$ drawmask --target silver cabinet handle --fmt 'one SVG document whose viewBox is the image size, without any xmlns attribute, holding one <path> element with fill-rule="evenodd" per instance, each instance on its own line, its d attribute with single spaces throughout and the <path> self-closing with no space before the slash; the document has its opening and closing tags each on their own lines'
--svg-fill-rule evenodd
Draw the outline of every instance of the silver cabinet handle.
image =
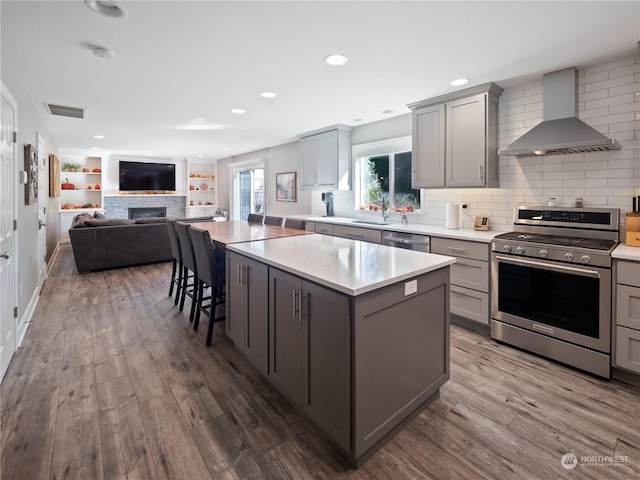
<svg viewBox="0 0 640 480">
<path fill-rule="evenodd" d="M 364 236 L 363 234 L 354 232 L 345 232 L 345 236 L 346 235 L 349 237 L 359 238 L 363 238 Z"/>
<path fill-rule="evenodd" d="M 295 318 L 296 316 L 297 310 L 296 293 L 296 289 L 292 290 L 292 317 Z"/>
<path fill-rule="evenodd" d="M 241 264 L 237 264 L 237 284 L 238 286 L 242 286 L 242 269 Z"/>
<path fill-rule="evenodd" d="M 301 292 L 297 291 L 296 289 L 292 290 L 292 308 L 293 318 L 297 318 L 300 324 L 301 320 Z"/>
<path fill-rule="evenodd" d="M 454 247 L 448 247 L 448 249 L 452 251 L 464 253 L 466 250 L 464 248 Z"/>
<path fill-rule="evenodd" d="M 10 257 L 8 253 L 9 252 L 5 252 L 1 254 L 0 253 L 0 258 L 9 259 Z"/>
</svg>

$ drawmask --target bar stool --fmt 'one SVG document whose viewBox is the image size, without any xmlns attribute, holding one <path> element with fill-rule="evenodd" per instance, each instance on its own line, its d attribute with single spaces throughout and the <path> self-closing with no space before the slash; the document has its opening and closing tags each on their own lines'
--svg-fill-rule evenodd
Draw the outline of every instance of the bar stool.
<svg viewBox="0 0 640 480">
<path fill-rule="evenodd" d="M 210 346 L 212 342 L 213 328 L 214 324 L 225 320 L 225 316 L 216 317 L 216 307 L 225 303 L 225 257 L 223 249 L 215 248 L 208 231 L 193 227 L 188 230 L 194 252 L 198 273 L 197 286 L 197 303 L 193 329 L 198 329 L 201 312 L 209 317 L 209 322 L 206 345 Z M 210 296 L 204 297 L 205 286 L 212 290 Z"/>
<path fill-rule="evenodd" d="M 179 310 L 183 311 L 186 296 L 190 297 L 192 301 L 191 309 L 189 319 L 190 323 L 194 320 L 197 302 L 197 294 L 198 274 L 193 249 L 188 231 L 191 225 L 182 221 L 176 221 L 174 225 L 177 236 L 180 246 L 183 264 L 182 283 L 180 297 Z M 189 272 L 192 272 L 191 276 Z"/>
<path fill-rule="evenodd" d="M 262 224 L 264 219 L 264 216 L 260 214 L 250 213 L 247 218 L 247 221 L 253 223 L 258 223 Z"/>
<path fill-rule="evenodd" d="M 269 216 L 265 216 L 264 219 L 264 224 L 280 226 L 282 226 L 283 218 L 281 217 Z"/>
</svg>

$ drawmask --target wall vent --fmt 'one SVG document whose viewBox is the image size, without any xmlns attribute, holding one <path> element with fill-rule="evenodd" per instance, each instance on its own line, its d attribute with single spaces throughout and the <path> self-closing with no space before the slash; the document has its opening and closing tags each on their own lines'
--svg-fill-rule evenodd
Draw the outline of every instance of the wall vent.
<svg viewBox="0 0 640 480">
<path fill-rule="evenodd" d="M 46 103 L 45 105 L 48 112 L 52 115 L 84 119 L 85 117 L 85 109 L 83 108 L 72 107 L 53 104 Z"/>
</svg>

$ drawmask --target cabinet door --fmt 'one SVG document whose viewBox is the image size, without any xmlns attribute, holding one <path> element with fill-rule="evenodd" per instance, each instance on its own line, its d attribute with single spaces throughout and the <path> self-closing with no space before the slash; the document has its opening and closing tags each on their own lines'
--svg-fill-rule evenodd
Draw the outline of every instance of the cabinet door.
<svg viewBox="0 0 640 480">
<path fill-rule="evenodd" d="M 640 374 L 640 331 L 627 328 L 619 325 L 616 329 L 616 366 L 624 368 Z"/>
<path fill-rule="evenodd" d="M 268 371 L 268 291 L 269 280 L 268 275 L 268 267 L 264 264 L 245 258 L 245 268 L 243 272 L 244 285 L 246 292 L 246 321 L 245 354 L 260 371 L 266 375 Z"/>
<path fill-rule="evenodd" d="M 617 285 L 617 292 L 616 296 L 617 300 L 617 308 L 616 319 L 617 325 L 621 325 L 638 330 L 640 330 L 640 288 L 636 287 L 632 287 L 625 285 Z"/>
<path fill-rule="evenodd" d="M 336 130 L 317 135 L 318 143 L 317 172 L 317 186 L 322 189 L 337 188 L 338 180 L 338 131 Z"/>
<path fill-rule="evenodd" d="M 302 380 L 302 330 L 300 310 L 301 300 L 301 280 L 297 277 L 273 268 L 269 272 L 269 294 L 270 298 L 269 307 L 269 329 L 270 359 L 269 378 L 275 386 L 297 406 L 301 406 Z"/>
<path fill-rule="evenodd" d="M 448 187 L 459 187 L 484 186 L 485 182 L 486 152 L 486 94 L 481 94 L 448 103 L 446 117 L 446 183 Z"/>
<path fill-rule="evenodd" d="M 349 452 L 351 445 L 351 398 L 351 394 L 350 303 L 348 297 L 303 280 L 302 316 L 303 334 L 302 338 L 303 352 L 303 384 L 302 409 L 314 422 L 343 448 Z"/>
<path fill-rule="evenodd" d="M 412 188 L 429 187 L 441 187 L 445 185 L 445 109 L 443 104 L 415 110 L 413 117 L 413 133 L 412 180 Z"/>
<path fill-rule="evenodd" d="M 226 251 L 226 278 L 225 295 L 226 313 L 225 330 L 227 335 L 234 343 L 239 350 L 244 351 L 244 347 L 246 316 L 246 307 L 247 297 L 242 278 L 243 258 L 236 254 Z"/>
<path fill-rule="evenodd" d="M 312 189 L 316 186 L 317 182 L 318 154 L 318 140 L 317 136 L 312 136 L 310 137 L 302 138 L 299 143 L 300 145 L 300 155 L 301 159 L 300 164 L 300 189 Z"/>
<path fill-rule="evenodd" d="M 457 286 L 452 284 L 450 288 L 450 311 L 451 313 L 474 321 L 484 325 L 489 325 L 489 297 L 488 293 L 480 292 L 470 289 Z"/>
</svg>

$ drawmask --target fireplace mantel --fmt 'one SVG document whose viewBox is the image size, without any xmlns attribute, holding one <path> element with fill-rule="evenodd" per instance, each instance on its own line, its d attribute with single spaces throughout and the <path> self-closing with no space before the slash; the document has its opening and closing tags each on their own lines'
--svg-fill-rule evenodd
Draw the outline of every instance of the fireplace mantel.
<svg viewBox="0 0 640 480">
<path fill-rule="evenodd" d="M 105 215 L 109 218 L 128 218 L 128 209 L 133 208 L 156 207 L 166 207 L 166 215 L 170 217 L 175 217 L 182 218 L 186 216 L 187 196 L 179 194 L 141 194 L 139 195 L 104 195 L 104 205 Z"/>
</svg>

